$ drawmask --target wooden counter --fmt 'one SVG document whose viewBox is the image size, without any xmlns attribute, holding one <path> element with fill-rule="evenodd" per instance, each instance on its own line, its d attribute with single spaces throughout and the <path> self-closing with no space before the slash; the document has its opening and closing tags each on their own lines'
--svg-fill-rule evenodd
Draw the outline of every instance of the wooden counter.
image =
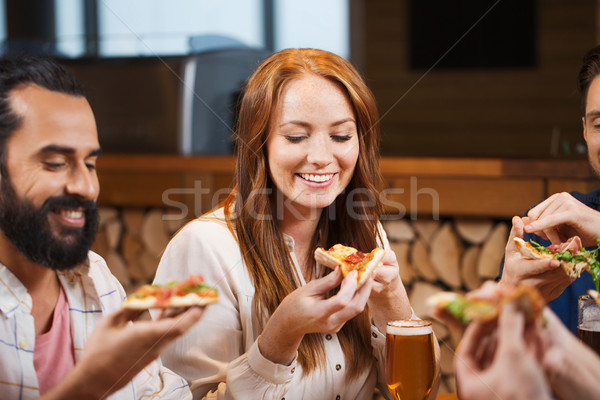
<svg viewBox="0 0 600 400">
<path fill-rule="evenodd" d="M 384 179 L 383 201 L 390 213 L 403 217 L 421 215 L 436 215 L 436 209 L 440 216 L 484 216 L 504 218 L 521 214 L 530 206 L 557 192 L 576 190 L 586 192 L 598 186 L 586 160 L 521 160 L 499 159 L 413 158 L 381 158 L 380 164 Z M 225 196 L 232 183 L 235 162 L 233 157 L 207 156 L 188 157 L 173 155 L 103 155 L 98 162 L 98 171 L 101 187 L 100 204 L 106 206 L 129 207 L 158 207 L 167 208 L 184 204 L 197 215 L 207 210 Z"/>
</svg>

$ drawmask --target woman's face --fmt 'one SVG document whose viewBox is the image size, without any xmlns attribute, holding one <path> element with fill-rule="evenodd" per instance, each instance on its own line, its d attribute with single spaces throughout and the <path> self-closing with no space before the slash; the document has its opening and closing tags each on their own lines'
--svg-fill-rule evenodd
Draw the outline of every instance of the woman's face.
<svg viewBox="0 0 600 400">
<path fill-rule="evenodd" d="M 310 74 L 298 79 L 290 81 L 283 89 L 279 104 L 275 107 L 271 122 L 271 130 L 267 142 L 267 151 L 271 177 L 283 198 L 277 197 L 283 204 L 276 204 L 279 210 L 284 205 L 286 212 L 300 217 L 315 210 L 329 206 L 348 184 L 352 177 L 359 153 L 359 144 L 355 117 L 350 102 L 340 87 L 325 78 Z"/>
</svg>

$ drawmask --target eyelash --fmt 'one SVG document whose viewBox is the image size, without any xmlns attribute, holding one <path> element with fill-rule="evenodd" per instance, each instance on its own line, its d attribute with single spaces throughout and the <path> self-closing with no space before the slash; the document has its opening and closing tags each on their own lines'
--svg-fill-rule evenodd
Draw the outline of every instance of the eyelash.
<svg viewBox="0 0 600 400">
<path fill-rule="evenodd" d="M 332 135 L 331 137 L 333 141 L 340 142 L 345 142 L 351 139 L 353 135 Z M 303 136 L 285 136 L 285 139 L 292 143 L 298 143 L 305 139 L 307 137 Z"/>
</svg>

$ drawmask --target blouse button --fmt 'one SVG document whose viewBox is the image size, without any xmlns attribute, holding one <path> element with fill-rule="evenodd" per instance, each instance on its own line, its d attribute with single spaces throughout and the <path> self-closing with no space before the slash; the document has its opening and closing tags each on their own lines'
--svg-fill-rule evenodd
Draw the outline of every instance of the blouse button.
<svg viewBox="0 0 600 400">
<path fill-rule="evenodd" d="M 336 400 L 340 400 L 341 398 L 342 397 L 338 394 L 336 397 Z"/>
<path fill-rule="evenodd" d="M 341 368 L 342 368 L 340 364 L 337 364 L 335 368 L 336 368 L 337 371 L 341 370 Z"/>
<path fill-rule="evenodd" d="M 374 332 L 372 332 L 372 336 L 375 338 L 377 338 L 377 334 Z"/>
<path fill-rule="evenodd" d="M 295 371 L 295 367 L 294 366 L 291 370 L 292 375 Z"/>
<path fill-rule="evenodd" d="M 332 339 L 332 335 L 330 334 L 326 334 L 325 338 L 327 339 L 325 340 L 330 340 Z"/>
</svg>

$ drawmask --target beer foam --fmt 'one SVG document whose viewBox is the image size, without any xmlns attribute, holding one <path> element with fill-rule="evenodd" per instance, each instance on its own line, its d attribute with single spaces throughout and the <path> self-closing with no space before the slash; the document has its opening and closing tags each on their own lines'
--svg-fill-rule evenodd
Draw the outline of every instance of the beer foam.
<svg viewBox="0 0 600 400">
<path fill-rule="evenodd" d="M 427 321 L 413 320 L 404 320 L 402 321 L 396 321 L 388 323 L 387 328 L 387 333 L 389 334 L 403 336 L 428 335 L 432 333 L 432 327 L 431 323 Z"/>
</svg>

